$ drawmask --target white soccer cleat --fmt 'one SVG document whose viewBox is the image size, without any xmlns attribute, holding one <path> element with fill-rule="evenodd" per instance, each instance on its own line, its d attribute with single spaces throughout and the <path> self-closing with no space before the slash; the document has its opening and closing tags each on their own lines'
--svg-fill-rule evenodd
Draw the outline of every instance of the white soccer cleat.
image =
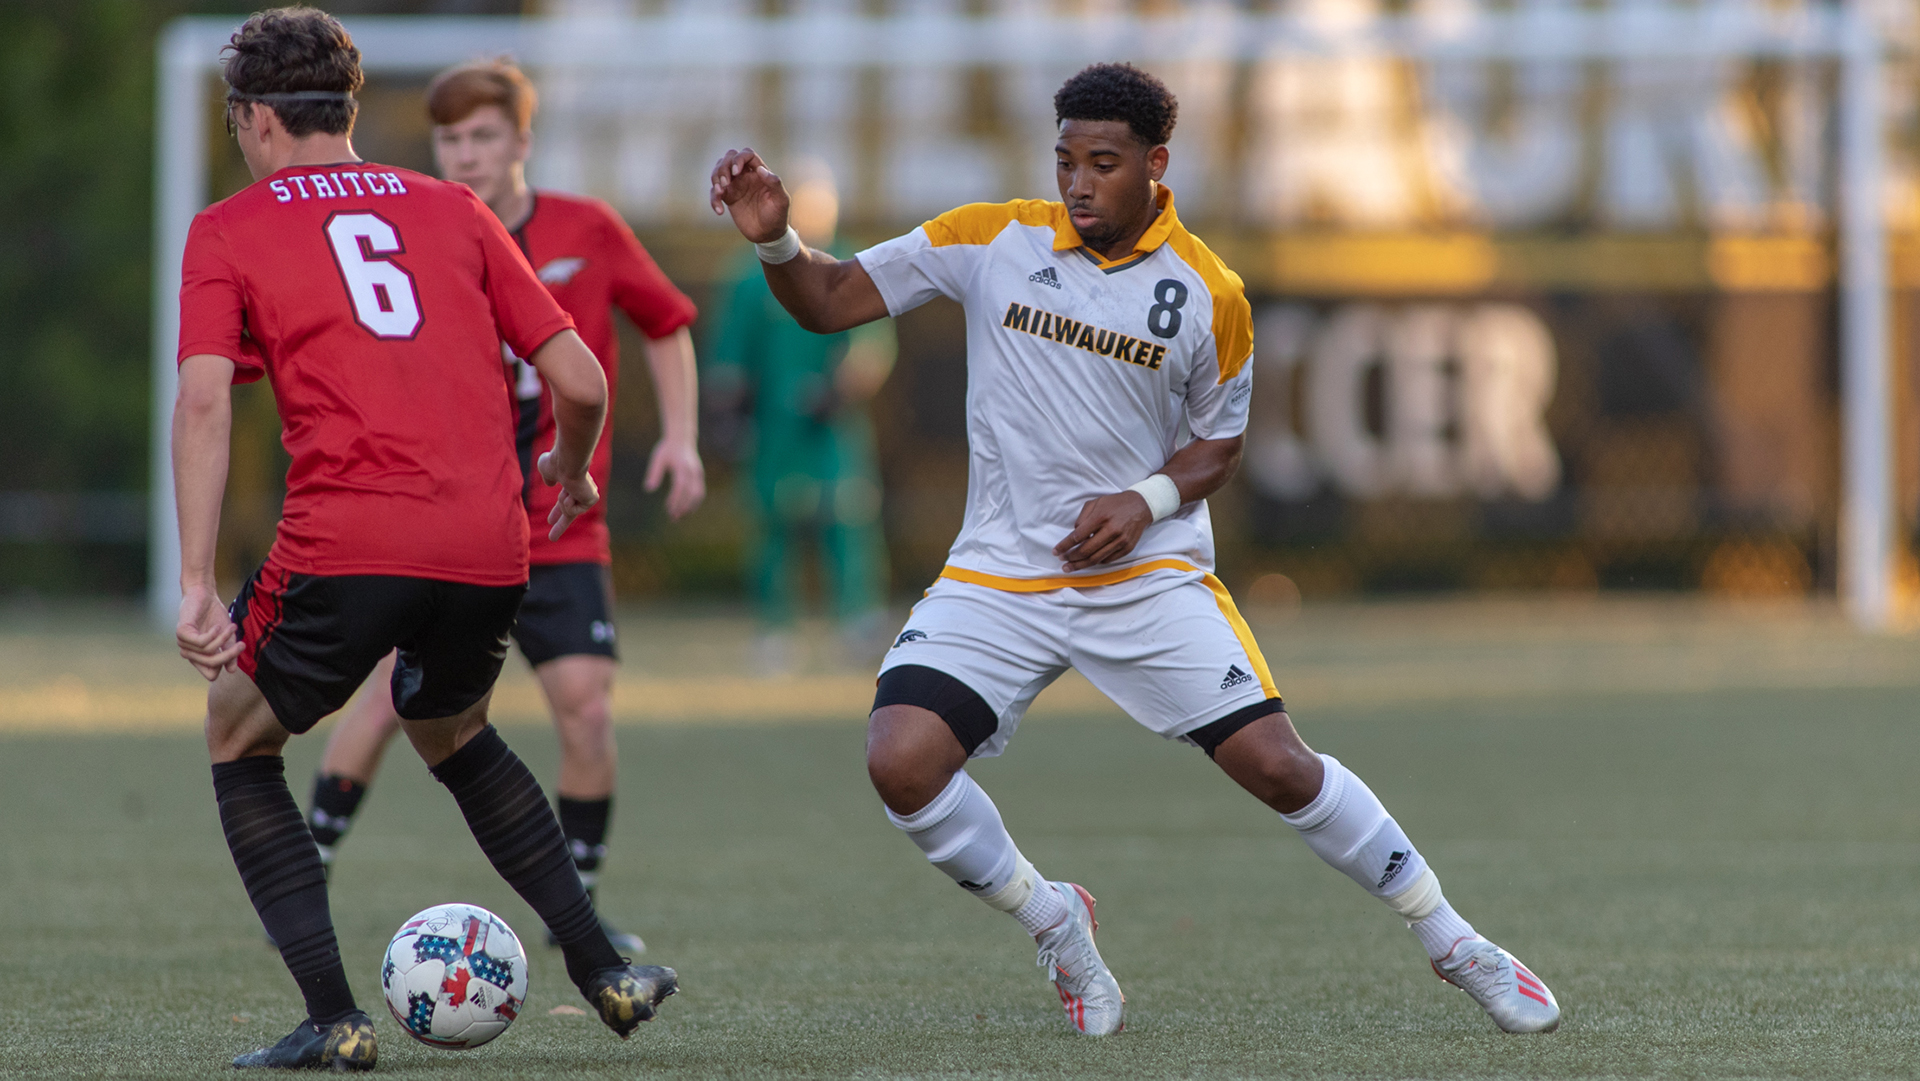
<svg viewBox="0 0 1920 1081">
<path fill-rule="evenodd" d="M 1069 913 L 1064 920 L 1034 937 L 1039 947 L 1037 965 L 1046 970 L 1058 993 L 1068 1019 L 1077 1031 L 1090 1035 L 1109 1035 L 1124 1028 L 1124 995 L 1097 950 L 1093 937 L 1098 925 L 1093 915 L 1095 900 L 1080 885 L 1069 883 L 1050 883 L 1066 900 Z"/>
<path fill-rule="evenodd" d="M 1467 992 L 1505 1032 L 1514 1033 L 1542 1033 L 1554 1031 L 1561 1018 L 1556 999 L 1546 985 L 1511 954 L 1485 938 L 1476 936 L 1460 940 L 1446 958 L 1431 963 L 1437 976 Z"/>
</svg>

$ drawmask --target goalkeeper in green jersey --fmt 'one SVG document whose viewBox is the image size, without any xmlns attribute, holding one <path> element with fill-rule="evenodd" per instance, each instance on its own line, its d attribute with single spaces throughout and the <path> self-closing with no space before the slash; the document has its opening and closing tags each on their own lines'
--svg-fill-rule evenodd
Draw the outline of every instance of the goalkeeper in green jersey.
<svg viewBox="0 0 1920 1081">
<path fill-rule="evenodd" d="M 757 529 L 749 574 L 762 625 L 757 649 L 759 670 L 770 675 L 792 670 L 797 660 L 792 627 L 799 612 L 796 555 L 815 549 L 845 653 L 864 661 L 878 654 L 887 625 L 883 610 L 888 571 L 880 518 L 880 490 L 872 425 L 866 407 L 891 370 L 897 348 L 891 320 L 880 320 L 847 333 L 817 335 L 802 329 L 772 295 L 751 251 L 743 254 L 722 292 L 714 340 L 706 355 L 702 382 L 715 417 L 710 431 L 736 447 L 746 467 L 747 492 Z M 796 228 L 814 246 L 846 256 L 834 242 L 839 204 L 831 177 L 818 167 L 796 185 L 792 218 Z"/>
</svg>

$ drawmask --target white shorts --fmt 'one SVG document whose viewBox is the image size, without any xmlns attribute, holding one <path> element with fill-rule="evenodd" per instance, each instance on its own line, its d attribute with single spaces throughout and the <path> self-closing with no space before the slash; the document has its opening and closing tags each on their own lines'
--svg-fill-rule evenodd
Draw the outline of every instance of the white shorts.
<svg viewBox="0 0 1920 1081">
<path fill-rule="evenodd" d="M 1190 742 L 1185 734 L 1241 710 L 1279 697 L 1263 656 L 1222 582 L 1202 572 L 1155 571 L 1185 580 L 1149 583 L 1139 579 L 1109 586 L 1014 592 L 941 577 L 915 607 L 879 669 L 921 665 L 955 678 L 982 697 L 999 722 L 996 731 L 972 753 L 974 757 L 995 757 L 1003 751 L 1033 699 L 1071 666 L 1142 725 L 1166 738 Z"/>
</svg>

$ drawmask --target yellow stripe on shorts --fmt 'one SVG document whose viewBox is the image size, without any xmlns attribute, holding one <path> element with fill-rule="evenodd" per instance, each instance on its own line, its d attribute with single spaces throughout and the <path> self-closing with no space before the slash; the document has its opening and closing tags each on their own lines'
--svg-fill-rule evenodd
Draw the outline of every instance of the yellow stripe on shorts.
<svg viewBox="0 0 1920 1081">
<path fill-rule="evenodd" d="M 1281 697 L 1274 683 L 1268 666 L 1258 644 L 1224 584 L 1214 574 L 1204 574 L 1204 582 L 1211 591 L 1222 614 L 1228 622 L 1249 658 L 1263 690 L 1270 699 Z"/>
</svg>

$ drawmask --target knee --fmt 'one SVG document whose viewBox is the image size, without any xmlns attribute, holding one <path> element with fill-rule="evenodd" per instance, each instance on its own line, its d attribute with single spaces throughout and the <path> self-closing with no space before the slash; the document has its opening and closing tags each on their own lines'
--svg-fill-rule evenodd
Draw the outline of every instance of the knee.
<svg viewBox="0 0 1920 1081">
<path fill-rule="evenodd" d="M 562 741 L 573 753 L 591 756 L 604 756 L 613 745 L 610 701 L 603 697 L 586 701 L 572 703 L 555 709 L 556 724 Z"/>
<path fill-rule="evenodd" d="M 944 723 L 927 711 L 916 711 L 931 716 L 951 748 L 942 747 L 922 725 L 886 714 L 900 707 L 885 707 L 871 717 L 865 759 L 870 780 L 885 805 L 897 814 L 910 814 L 924 807 L 942 792 L 965 762 L 965 754 Z"/>
<path fill-rule="evenodd" d="M 218 725 L 210 719 L 206 731 L 209 760 L 217 764 L 254 756 L 281 754 L 286 740 L 273 738 L 272 734 L 243 727 L 237 728 Z"/>
<path fill-rule="evenodd" d="M 1292 813 L 1308 805 L 1317 796 L 1324 781 L 1324 765 L 1318 756 L 1301 744 L 1289 748 L 1279 749 L 1258 759 L 1256 766 L 1258 780 L 1263 790 L 1260 796 L 1263 802 L 1284 813 Z"/>
<path fill-rule="evenodd" d="M 918 764 L 899 740 L 870 734 L 866 750 L 866 765 L 869 778 L 876 791 L 888 805 L 898 811 L 897 799 L 903 796 L 905 789 L 918 787 Z"/>
<path fill-rule="evenodd" d="M 1292 813 L 1308 805 L 1318 795 L 1324 779 L 1324 765 L 1319 756 L 1300 739 L 1285 713 L 1263 718 L 1230 737 L 1215 750 L 1215 762 L 1247 791 L 1280 813 Z"/>
</svg>

